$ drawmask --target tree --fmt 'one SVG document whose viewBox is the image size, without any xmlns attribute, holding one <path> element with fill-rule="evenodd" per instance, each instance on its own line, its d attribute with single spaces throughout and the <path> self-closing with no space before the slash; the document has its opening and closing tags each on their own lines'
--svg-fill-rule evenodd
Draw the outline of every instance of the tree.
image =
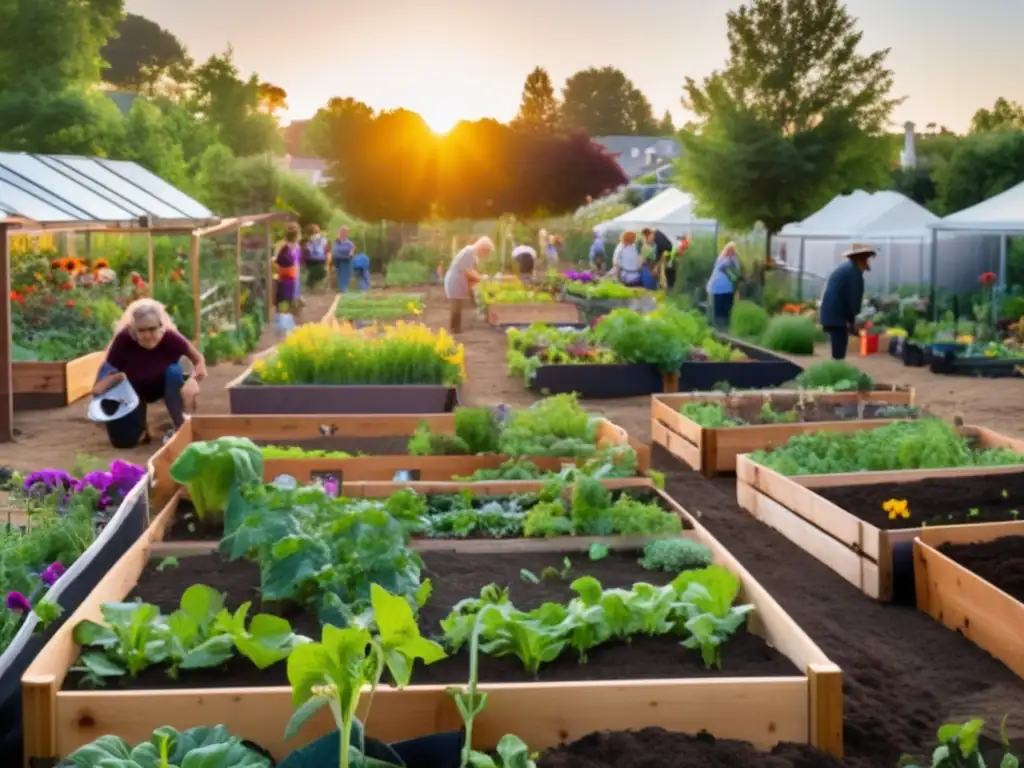
<svg viewBox="0 0 1024 768">
<path fill-rule="evenodd" d="M 970 133 L 975 134 L 1001 130 L 1024 130 L 1024 108 L 1019 103 L 999 97 L 991 110 L 983 108 L 978 110 L 971 119 Z"/>
<path fill-rule="evenodd" d="M 568 130 L 585 130 L 590 136 L 623 135 L 633 135 L 646 136 L 657 135 L 658 129 L 650 103 L 644 95 L 620 69 L 610 67 L 584 69 L 569 77 L 563 89 L 562 123 Z"/>
<path fill-rule="evenodd" d="M 949 214 L 971 206 L 1000 193 L 1024 181 L 1024 132 L 1005 129 L 990 132 L 973 134 L 961 140 L 947 163 L 937 170 L 938 205 L 942 213 Z"/>
<path fill-rule="evenodd" d="M 322 158 L 329 162 L 338 158 L 340 153 L 353 140 L 356 131 L 373 118 L 375 112 L 368 105 L 355 99 L 334 97 L 330 99 L 327 105 L 319 109 L 305 127 L 301 137 L 300 146 L 302 154 Z"/>
<path fill-rule="evenodd" d="M 787 222 L 804 218 L 837 193 L 888 186 L 891 143 L 884 130 L 896 101 L 889 96 L 893 75 L 884 65 L 888 49 L 860 55 L 861 32 L 840 0 L 754 0 L 727 14 L 730 56 L 725 67 L 699 84 L 687 77 L 683 104 L 697 115 L 697 121 L 681 134 L 684 152 L 678 166 L 682 182 L 697 198 L 706 211 L 730 227 L 747 228 L 760 222 L 773 232 Z"/>
<path fill-rule="evenodd" d="M 153 93 L 158 83 L 166 77 L 179 81 L 186 79 L 192 63 L 181 41 L 174 35 L 156 23 L 144 17 L 129 13 L 120 21 L 113 35 L 101 50 L 101 55 L 108 66 L 103 72 L 103 81 L 128 91 Z"/>
<path fill-rule="evenodd" d="M 0 0 L 0 92 L 13 91 L 28 83 L 38 83 L 52 93 L 72 85 L 90 85 L 98 81 L 102 63 L 100 51 L 123 15 L 123 0 Z"/>
<path fill-rule="evenodd" d="M 189 187 L 189 174 L 182 143 L 177 141 L 176 128 L 171 121 L 167 120 L 160 108 L 144 99 L 136 99 L 124 121 L 125 131 L 125 147 L 121 157 L 138 163 L 174 186 L 183 189 Z"/>
<path fill-rule="evenodd" d="M 79 88 L 68 88 L 55 92 L 36 83 L 27 83 L 22 88 L 0 92 L 0 148 L 9 151 L 87 155 L 117 157 L 124 144 L 124 127 L 121 115 L 114 103 L 104 93 L 86 92 Z"/>
<path fill-rule="evenodd" d="M 558 126 L 559 116 L 559 108 L 550 76 L 544 68 L 537 67 L 527 76 L 524 86 L 519 111 L 513 121 L 514 126 L 524 130 L 545 133 L 554 133 Z"/>
<path fill-rule="evenodd" d="M 257 96 L 260 110 L 266 114 L 273 115 L 282 110 L 287 110 L 287 92 L 282 88 L 267 82 L 261 82 L 258 87 Z"/>
<path fill-rule="evenodd" d="M 673 119 L 669 110 L 666 110 L 661 120 L 658 125 L 657 130 L 658 135 L 665 137 L 674 136 L 677 131 Z"/>
</svg>

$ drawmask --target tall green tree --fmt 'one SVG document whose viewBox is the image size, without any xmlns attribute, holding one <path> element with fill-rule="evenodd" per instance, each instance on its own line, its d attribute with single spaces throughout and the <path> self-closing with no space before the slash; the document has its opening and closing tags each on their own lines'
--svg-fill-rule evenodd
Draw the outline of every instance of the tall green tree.
<svg viewBox="0 0 1024 768">
<path fill-rule="evenodd" d="M 559 106 L 550 76 L 544 68 L 537 66 L 527 77 L 524 84 L 519 110 L 513 121 L 514 126 L 525 130 L 543 133 L 553 133 L 558 129 L 559 115 Z"/>
<path fill-rule="evenodd" d="M 995 102 L 991 110 L 983 108 L 976 111 L 971 120 L 970 133 L 975 134 L 1001 130 L 1013 130 L 1017 131 L 1024 130 L 1024 106 L 1016 102 L 1000 97 Z"/>
<path fill-rule="evenodd" d="M 686 79 L 684 103 L 698 118 L 681 136 L 685 150 L 678 166 L 682 182 L 697 197 L 706 212 L 728 225 L 744 229 L 760 222 L 773 232 L 789 221 L 804 218 L 837 193 L 888 186 L 892 142 L 884 132 L 896 100 L 890 96 L 893 77 L 885 65 L 888 49 L 861 54 L 861 33 L 841 0 L 755 0 L 726 15 L 730 55 L 725 67 L 699 83 Z"/>
<path fill-rule="evenodd" d="M 669 110 L 666 110 L 662 118 L 659 122 L 657 128 L 658 135 L 666 137 L 670 136 L 674 136 L 677 131 L 673 118 Z"/>
<path fill-rule="evenodd" d="M 0 0 L 0 92 L 15 90 L 28 82 L 39 83 L 52 92 L 71 85 L 87 85 L 98 81 L 102 65 L 100 51 L 123 15 L 123 0 Z"/>
<path fill-rule="evenodd" d="M 128 13 L 118 24 L 114 33 L 101 50 L 101 56 L 108 66 L 102 73 L 104 81 L 124 90 L 149 93 L 153 93 L 160 82 L 167 77 L 179 83 L 187 78 L 192 62 L 180 40 L 158 24 L 142 16 Z"/>
<path fill-rule="evenodd" d="M 988 132 L 969 135 L 959 142 L 948 161 L 935 171 L 939 213 L 949 214 L 976 204 L 1002 192 L 1024 181 L 1024 132 L 1007 129 L 1000 129 Z"/>
<path fill-rule="evenodd" d="M 592 136 L 621 135 L 652 136 L 658 134 L 658 126 L 650 103 L 646 97 L 622 71 L 612 66 L 579 71 L 568 78 L 563 89 L 562 110 L 562 123 L 569 130 L 585 130 Z"/>
</svg>

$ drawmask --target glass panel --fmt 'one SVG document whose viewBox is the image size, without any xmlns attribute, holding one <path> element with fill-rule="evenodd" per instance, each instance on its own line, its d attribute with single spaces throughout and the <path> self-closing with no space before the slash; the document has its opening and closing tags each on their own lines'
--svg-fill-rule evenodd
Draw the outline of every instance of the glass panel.
<svg viewBox="0 0 1024 768">
<path fill-rule="evenodd" d="M 19 185 L 36 192 L 35 188 L 24 184 L 26 179 L 43 190 L 48 191 L 75 207 L 86 212 L 87 218 L 97 221 L 131 221 L 138 217 L 112 201 L 53 169 L 30 155 L 0 153 L 0 166 L 8 169 L 24 177 Z"/>
<path fill-rule="evenodd" d="M 44 162 L 67 174 L 89 187 L 95 184 L 117 195 L 117 199 L 126 205 L 130 205 L 140 215 L 147 213 L 154 217 L 162 219 L 186 219 L 192 217 L 167 202 L 139 187 L 90 158 L 69 156 L 40 157 Z"/>
<path fill-rule="evenodd" d="M 0 179 L 0 206 L 15 216 L 22 216 L 40 223 L 54 223 L 80 220 L 80 216 L 70 212 L 71 209 L 61 209 Z"/>
<path fill-rule="evenodd" d="M 134 163 L 126 161 L 116 161 L 105 159 L 96 159 L 96 162 L 169 204 L 183 213 L 189 218 L 196 219 L 211 219 L 218 218 L 210 210 L 201 204 L 162 179 Z"/>
</svg>

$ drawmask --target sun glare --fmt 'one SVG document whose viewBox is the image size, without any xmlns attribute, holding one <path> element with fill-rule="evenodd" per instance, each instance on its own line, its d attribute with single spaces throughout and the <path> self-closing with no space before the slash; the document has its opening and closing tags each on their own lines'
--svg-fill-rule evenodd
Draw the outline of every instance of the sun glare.
<svg viewBox="0 0 1024 768">
<path fill-rule="evenodd" d="M 449 113 L 440 112 L 436 112 L 432 114 L 424 114 L 423 119 L 431 130 L 439 136 L 443 136 L 451 131 L 461 119 Z"/>
</svg>

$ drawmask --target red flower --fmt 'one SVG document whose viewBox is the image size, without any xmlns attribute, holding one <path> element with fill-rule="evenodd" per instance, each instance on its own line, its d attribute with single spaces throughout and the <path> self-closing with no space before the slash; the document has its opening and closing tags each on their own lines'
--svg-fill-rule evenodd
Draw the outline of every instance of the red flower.
<svg viewBox="0 0 1024 768">
<path fill-rule="evenodd" d="M 979 281 L 984 288 L 989 288 L 996 283 L 997 279 L 997 275 L 993 272 L 985 272 L 980 275 Z"/>
<path fill-rule="evenodd" d="M 24 304 L 25 300 L 24 296 L 23 296 L 16 291 L 10 291 L 10 300 L 15 302 L 19 304 Z"/>
<path fill-rule="evenodd" d="M 74 288 L 74 284 L 72 282 L 68 281 L 61 284 L 60 287 L 63 290 L 71 290 Z"/>
<path fill-rule="evenodd" d="M 46 296 L 44 299 L 44 303 L 50 305 L 54 304 L 55 303 L 55 299 L 51 296 Z"/>
<path fill-rule="evenodd" d="M 24 288 L 24 293 L 27 295 L 31 295 L 35 293 L 36 291 L 36 287 L 31 285 Z"/>
<path fill-rule="evenodd" d="M 75 301 L 72 299 L 70 299 L 66 301 L 65 306 L 69 308 L 73 308 L 75 305 Z"/>
</svg>

